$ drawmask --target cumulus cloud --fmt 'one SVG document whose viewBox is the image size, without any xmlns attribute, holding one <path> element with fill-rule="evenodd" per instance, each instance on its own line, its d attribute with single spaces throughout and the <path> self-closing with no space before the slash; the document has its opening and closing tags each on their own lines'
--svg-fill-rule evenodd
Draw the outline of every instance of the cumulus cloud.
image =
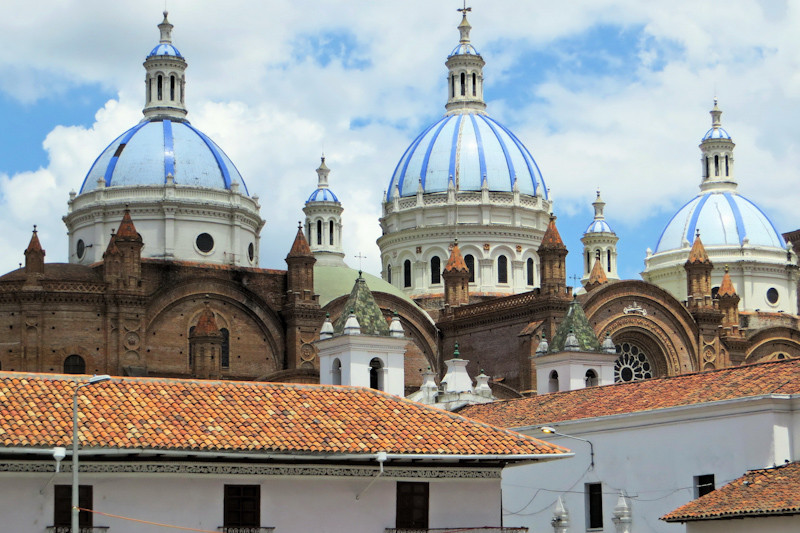
<svg viewBox="0 0 800 533">
<path fill-rule="evenodd" d="M 662 5 L 629 0 L 577 0 L 557 9 L 545 3 L 475 0 L 471 17 L 473 41 L 487 60 L 486 89 L 490 113 L 510 126 L 532 151 L 556 200 L 559 223 L 578 234 L 588 222 L 595 187 L 601 187 L 620 237 L 640 247 L 630 251 L 628 276 L 640 266 L 645 239 L 652 244 L 673 210 L 696 194 L 700 176 L 698 142 L 711 122 L 707 114 L 716 93 L 725 112 L 723 122 L 738 144 L 736 166 L 741 192 L 762 206 L 784 232 L 797 226 L 793 191 L 800 156 L 794 131 L 800 114 L 800 38 L 797 34 L 800 10 L 796 4 L 734 0 L 724 8 L 685 0 Z M 259 195 L 266 220 L 262 266 L 281 269 L 304 201 L 316 184 L 315 168 L 323 151 L 331 168 L 331 186 L 345 205 L 346 250 L 354 267 L 358 251 L 367 256 L 363 268 L 377 273 L 380 199 L 398 158 L 420 129 L 442 114 L 445 97 L 445 56 L 456 42 L 459 3 L 409 0 L 399 10 L 371 1 L 218 2 L 178 0 L 170 3 L 175 43 L 189 61 L 187 101 L 192 122 L 215 140 L 239 167 L 252 193 Z M 13 17 L 0 20 L 0 32 L 19 46 L 0 48 L 0 92 L 30 106 L 52 91 L 99 84 L 120 95 L 100 109 L 90 128 L 60 123 L 43 142 L 49 158 L 42 166 L 12 175 L 0 162 L 0 221 L 6 229 L 0 241 L 10 251 L 25 249 L 32 223 L 39 223 L 49 260 L 66 260 L 66 239 L 61 221 L 70 189 L 77 189 L 94 159 L 109 142 L 141 118 L 143 57 L 157 40 L 162 4 L 154 1 L 124 4 L 85 0 L 69 0 L 47 9 L 20 2 Z M 14 268 L 23 256 L 12 253 L 0 260 L 0 271 Z"/>
</svg>

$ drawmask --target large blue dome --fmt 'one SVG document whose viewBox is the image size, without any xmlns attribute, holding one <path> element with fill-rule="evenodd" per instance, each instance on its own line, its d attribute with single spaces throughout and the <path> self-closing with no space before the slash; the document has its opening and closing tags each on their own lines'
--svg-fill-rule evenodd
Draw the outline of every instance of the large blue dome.
<svg viewBox="0 0 800 533">
<path fill-rule="evenodd" d="M 87 174 L 80 191 L 82 193 L 94 190 L 100 177 L 104 179 L 106 187 L 119 186 L 145 186 L 162 185 L 166 183 L 167 175 L 172 174 L 176 185 L 222 189 L 230 189 L 233 183 L 238 183 L 241 192 L 250 195 L 240 174 L 228 156 L 208 137 L 185 121 L 165 119 L 141 122 L 114 140 L 98 157 Z"/>
<path fill-rule="evenodd" d="M 780 248 L 785 248 L 784 240 L 767 216 L 752 202 L 737 193 L 728 191 L 722 192 L 715 191 L 698 195 L 682 207 L 672 218 L 662 233 L 656 248 L 656 253 L 680 248 L 694 240 L 695 231 L 699 230 L 703 244 L 707 247 L 721 245 L 729 245 L 742 246 L 746 238 L 750 245 Z"/>
<path fill-rule="evenodd" d="M 453 181 L 457 191 L 480 191 L 484 175 L 490 190 L 512 192 L 516 178 L 519 192 L 528 195 L 540 194 L 547 199 L 547 190 L 539 168 L 529 151 L 510 130 L 485 114 L 469 112 L 460 114 L 447 115 L 427 128 L 413 141 L 400 160 L 394 172 L 387 191 L 387 201 L 391 200 L 396 185 L 401 196 L 414 196 L 421 181 L 425 193 L 447 191 L 449 181 Z"/>
</svg>

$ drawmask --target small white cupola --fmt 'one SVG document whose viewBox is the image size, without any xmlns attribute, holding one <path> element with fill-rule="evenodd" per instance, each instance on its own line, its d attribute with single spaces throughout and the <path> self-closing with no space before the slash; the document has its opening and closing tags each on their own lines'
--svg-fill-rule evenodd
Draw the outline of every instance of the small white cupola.
<svg viewBox="0 0 800 533">
<path fill-rule="evenodd" d="M 617 265 L 617 250 L 616 245 L 619 239 L 606 220 L 604 214 L 605 203 L 601 197 L 600 190 L 597 190 L 596 198 L 592 205 L 594 212 L 594 217 L 582 236 L 581 241 L 584 245 L 583 275 L 580 282 L 587 290 L 591 290 L 590 284 L 596 286 L 598 274 L 602 279 L 601 284 L 609 280 L 618 280 Z M 596 274 L 593 281 L 592 272 L 600 268 Z M 599 267 L 595 267 L 595 263 L 599 263 Z"/>
<path fill-rule="evenodd" d="M 734 175 L 734 165 L 733 150 L 735 145 L 727 131 L 721 127 L 721 110 L 715 97 L 713 107 L 710 112 L 712 119 L 712 126 L 705 134 L 700 145 L 701 152 L 702 178 L 700 189 L 702 193 L 710 190 L 724 192 L 736 192 L 737 184 Z"/>
<path fill-rule="evenodd" d="M 328 316 L 320 331 L 320 340 L 316 342 L 319 353 L 321 384 L 329 384 L 368 387 L 403 396 L 405 391 L 404 366 L 407 339 L 403 334 L 399 319 L 390 326 L 374 299 L 363 277 L 359 275 L 344 308 L 345 312 L 332 324 Z"/>
<path fill-rule="evenodd" d="M 483 67 L 486 63 L 470 41 L 470 33 L 471 27 L 467 19 L 467 13 L 472 10 L 468 6 L 458 10 L 462 13 L 462 20 L 458 27 L 460 35 L 460 41 L 448 57 L 446 63 L 448 70 L 448 97 L 446 108 L 448 114 L 454 114 L 468 112 L 483 112 L 486 107 L 483 97 Z"/>
<path fill-rule="evenodd" d="M 186 60 L 172 43 L 172 30 L 173 26 L 168 20 L 168 11 L 163 11 L 163 21 L 158 25 L 160 32 L 160 41 L 151 51 L 143 64 L 146 70 L 145 89 L 145 105 L 143 112 L 146 119 L 157 119 L 161 117 L 166 117 L 172 120 L 185 118 L 187 114 L 185 103 L 185 72 L 187 65 Z"/>
<path fill-rule="evenodd" d="M 306 217 L 305 221 L 306 235 L 311 250 L 320 265 L 345 266 L 342 238 L 342 216 L 343 208 L 338 198 L 329 187 L 329 178 L 330 170 L 325 161 L 325 157 L 323 154 L 320 165 L 316 170 L 318 180 L 317 187 L 308 198 L 303 208 Z"/>
</svg>

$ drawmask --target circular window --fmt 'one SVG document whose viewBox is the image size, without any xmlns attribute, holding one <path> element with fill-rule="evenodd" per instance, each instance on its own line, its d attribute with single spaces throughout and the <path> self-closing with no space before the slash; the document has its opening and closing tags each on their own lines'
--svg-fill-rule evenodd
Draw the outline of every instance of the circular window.
<svg viewBox="0 0 800 533">
<path fill-rule="evenodd" d="M 629 382 L 652 378 L 653 374 L 652 365 L 644 352 L 640 348 L 633 344 L 627 342 L 616 346 L 616 350 L 619 355 L 614 365 L 614 382 Z"/>
<path fill-rule="evenodd" d="M 76 248 L 76 252 L 78 259 L 82 259 L 85 253 L 85 244 L 83 240 L 80 238 L 77 242 Z"/>
<path fill-rule="evenodd" d="M 251 243 L 248 246 L 248 256 L 250 261 L 252 262 L 254 259 L 254 245 L 255 244 Z"/>
<path fill-rule="evenodd" d="M 774 287 L 767 290 L 766 296 L 769 303 L 773 305 L 777 303 L 779 299 L 779 294 L 777 290 Z"/>
<path fill-rule="evenodd" d="M 196 237 L 196 245 L 199 250 L 204 253 L 210 253 L 214 246 L 214 242 L 213 238 L 210 234 L 206 233 L 202 233 Z"/>
</svg>

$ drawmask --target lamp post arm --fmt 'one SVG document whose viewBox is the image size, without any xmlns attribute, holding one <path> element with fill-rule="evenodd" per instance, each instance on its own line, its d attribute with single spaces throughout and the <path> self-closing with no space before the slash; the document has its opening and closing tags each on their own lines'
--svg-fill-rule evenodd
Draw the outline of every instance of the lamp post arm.
<svg viewBox="0 0 800 533">
<path fill-rule="evenodd" d="M 552 434 L 571 439 L 582 441 L 588 443 L 590 447 L 590 468 L 594 468 L 595 464 L 594 459 L 594 451 L 593 444 L 590 440 L 583 438 L 565 434 L 554 431 L 550 431 Z"/>
</svg>

